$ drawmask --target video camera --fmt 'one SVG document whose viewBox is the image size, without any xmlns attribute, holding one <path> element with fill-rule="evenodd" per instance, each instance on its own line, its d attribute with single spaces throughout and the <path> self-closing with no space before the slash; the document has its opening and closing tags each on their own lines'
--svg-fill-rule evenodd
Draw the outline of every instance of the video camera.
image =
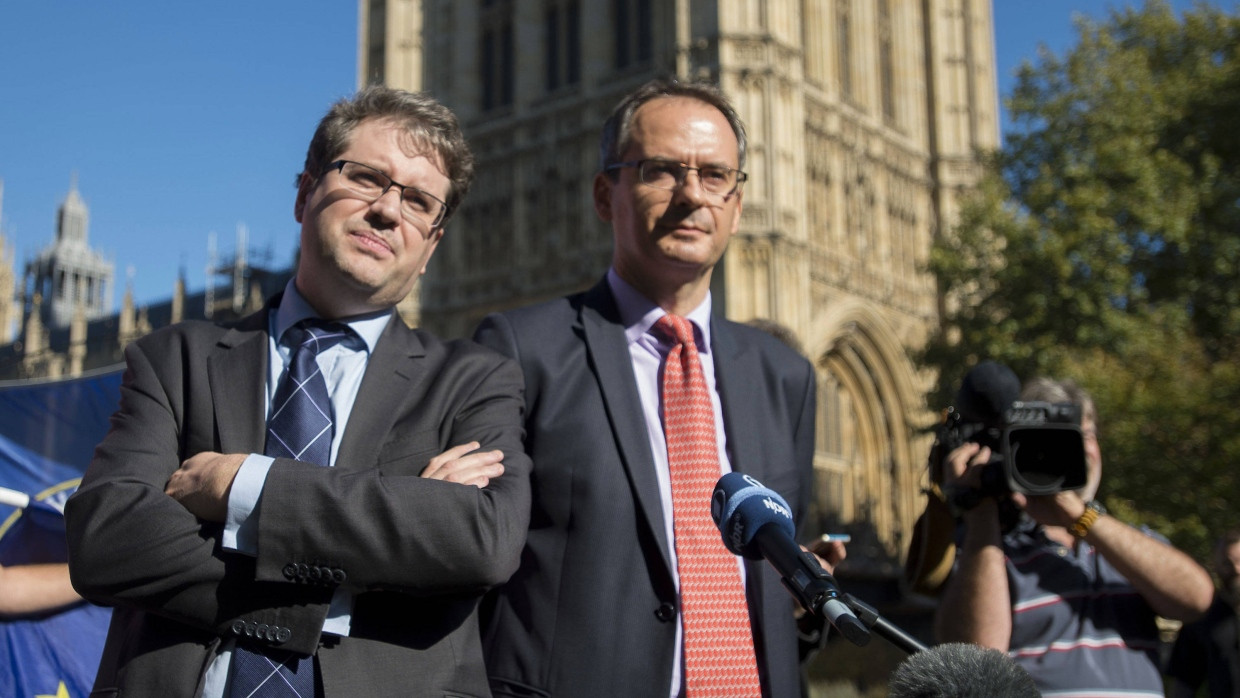
<svg viewBox="0 0 1240 698">
<path fill-rule="evenodd" d="M 966 374 L 954 406 L 949 407 L 930 454 L 931 477 L 940 483 L 945 459 L 952 450 L 971 441 L 990 447 L 993 457 L 983 468 L 981 490 L 949 493 L 957 505 L 969 508 L 970 501 L 958 501 L 962 497 L 994 496 L 1014 492 L 1030 495 L 1043 495 L 1085 487 L 1087 476 L 1080 406 L 1072 403 L 1019 402 L 1020 381 L 1010 369 L 993 361 L 983 361 Z"/>
</svg>

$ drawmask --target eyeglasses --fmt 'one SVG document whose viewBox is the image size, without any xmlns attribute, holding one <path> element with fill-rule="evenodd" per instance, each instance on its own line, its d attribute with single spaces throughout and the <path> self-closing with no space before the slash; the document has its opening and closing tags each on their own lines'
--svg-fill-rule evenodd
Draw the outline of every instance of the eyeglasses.
<svg viewBox="0 0 1240 698">
<path fill-rule="evenodd" d="M 640 181 L 645 184 L 658 189 L 670 190 L 683 186 L 690 171 L 696 172 L 700 187 L 708 194 L 726 199 L 739 190 L 747 179 L 747 174 L 739 170 L 722 166 L 710 165 L 695 167 L 682 163 L 661 159 L 645 159 L 641 160 L 617 163 L 605 167 L 605 171 L 609 172 L 624 168 L 637 168 Z"/>
<path fill-rule="evenodd" d="M 333 170 L 339 171 L 344 188 L 373 203 L 394 187 L 399 191 L 402 217 L 425 233 L 435 229 L 443 222 L 449 208 L 447 204 L 437 197 L 416 187 L 400 184 L 394 181 L 385 173 L 377 169 L 361 163 L 345 160 L 339 160 L 332 163 L 324 170 L 324 174 Z"/>
</svg>

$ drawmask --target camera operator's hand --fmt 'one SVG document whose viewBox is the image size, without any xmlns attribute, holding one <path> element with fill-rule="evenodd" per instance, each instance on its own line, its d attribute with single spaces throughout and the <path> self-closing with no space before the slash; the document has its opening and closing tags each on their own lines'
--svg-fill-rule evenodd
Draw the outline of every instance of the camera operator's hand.
<svg viewBox="0 0 1240 698">
<path fill-rule="evenodd" d="M 982 486 L 981 471 L 982 467 L 990 461 L 992 454 L 990 448 L 973 442 L 969 442 L 961 445 L 949 453 L 946 462 L 946 466 L 943 470 L 943 490 L 967 488 L 967 489 L 978 489 Z"/>
<path fill-rule="evenodd" d="M 1085 502 L 1077 492 L 1072 490 L 1067 490 L 1048 495 L 1032 496 L 1016 493 L 1012 495 L 1012 500 L 1036 521 L 1044 526 L 1071 527 L 1085 511 Z"/>
<path fill-rule="evenodd" d="M 942 490 L 954 515 L 964 521 L 972 530 L 989 529 L 998 530 L 999 525 L 997 501 L 994 497 L 983 494 L 984 485 L 983 471 L 993 458 L 992 449 L 975 443 L 965 443 L 948 454 L 943 470 Z"/>
</svg>

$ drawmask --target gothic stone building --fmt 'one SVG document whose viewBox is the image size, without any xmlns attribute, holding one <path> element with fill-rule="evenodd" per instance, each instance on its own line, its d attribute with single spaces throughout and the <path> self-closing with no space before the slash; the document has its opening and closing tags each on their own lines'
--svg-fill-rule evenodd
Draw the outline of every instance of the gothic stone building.
<svg viewBox="0 0 1240 698">
<path fill-rule="evenodd" d="M 894 581 L 920 506 L 932 413 L 923 399 L 931 379 L 910 359 L 936 323 L 938 300 L 933 280 L 924 270 L 932 239 L 952 226 L 960 197 L 979 177 L 978 151 L 999 145 L 991 4 L 978 0 L 360 0 L 359 82 L 430 91 L 458 113 L 478 159 L 478 180 L 443 241 L 417 297 L 409 299 L 406 315 L 443 334 L 466 336 L 486 313 L 577 291 L 599 280 L 611 259 L 610 232 L 595 216 L 590 196 L 600 125 L 621 96 L 656 74 L 707 79 L 722 85 L 747 125 L 750 146 L 742 225 L 714 279 L 715 305 L 736 321 L 771 320 L 789 328 L 818 369 L 817 526 L 853 532 L 847 568 L 853 576 Z"/>
<path fill-rule="evenodd" d="M 205 290 L 187 295 L 183 277 L 178 279 L 168 300 L 140 307 L 135 304 L 131 289 L 126 290 L 119 313 L 111 313 L 114 264 L 89 245 L 89 210 L 74 182 L 58 210 L 55 240 L 25 265 L 24 275 L 18 276 L 13 244 L 0 227 L 0 385 L 7 381 L 52 380 L 121 369 L 124 345 L 150 331 L 186 319 L 232 320 L 260 308 L 264 298 L 284 287 L 292 269 L 273 269 L 250 263 L 244 251 L 244 234 L 239 230 L 239 250 L 232 259 L 213 267 L 211 276 L 227 278 L 224 282 L 211 277 Z"/>
<path fill-rule="evenodd" d="M 478 158 L 478 177 L 421 286 L 400 308 L 407 321 L 449 336 L 466 336 L 486 313 L 551 298 L 587 287 L 600 279 L 611 257 L 610 232 L 594 215 L 590 194 L 600 125 L 621 96 L 656 74 L 713 80 L 730 95 L 747 125 L 750 144 L 743 224 L 714 279 L 715 306 L 737 321 L 771 320 L 789 329 L 818 370 L 817 528 L 850 531 L 855 538 L 840 578 L 874 582 L 870 591 L 895 590 L 910 530 L 921 506 L 932 411 L 923 399 L 931 380 L 911 359 L 936 324 L 940 299 L 924 269 L 932 239 L 951 230 L 961 196 L 979 177 L 978 152 L 998 146 L 997 99 L 990 0 L 359 0 L 359 81 L 432 92 L 457 112 Z M 20 314 L 20 336 L 0 338 L 0 367 L 5 378 L 66 375 L 117 359 L 127 338 L 182 317 L 243 313 L 281 285 L 286 272 L 236 268 L 232 284 L 188 299 L 180 288 L 167 304 L 136 312 L 129 301 L 117 316 L 87 320 L 80 300 L 68 326 L 39 326 L 47 311 L 30 296 L 0 305 L 0 329 Z M 12 287 L 14 261 L 0 239 L 0 288 Z"/>
</svg>

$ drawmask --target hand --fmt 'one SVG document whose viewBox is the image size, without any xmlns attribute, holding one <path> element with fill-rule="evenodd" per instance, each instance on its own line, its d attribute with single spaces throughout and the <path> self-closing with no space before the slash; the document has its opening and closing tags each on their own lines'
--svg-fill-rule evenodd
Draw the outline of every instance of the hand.
<svg viewBox="0 0 1240 698">
<path fill-rule="evenodd" d="M 1029 496 L 1017 493 L 1012 494 L 1013 501 L 1022 508 L 1036 521 L 1045 526 L 1071 527 L 1085 511 L 1085 502 L 1076 491 L 1064 490 L 1051 495 Z"/>
<path fill-rule="evenodd" d="M 992 453 L 990 448 L 973 442 L 968 442 L 958 447 L 949 453 L 946 460 L 946 466 L 943 470 L 943 487 L 945 491 L 953 487 L 968 489 L 979 489 L 982 484 L 981 475 L 983 466 L 990 462 Z"/>
<path fill-rule="evenodd" d="M 834 569 L 846 556 L 845 544 L 841 541 L 825 541 L 820 539 L 813 542 L 808 546 L 802 545 L 801 549 L 814 555 L 819 565 L 829 574 L 834 574 Z M 795 604 L 794 617 L 799 620 L 807 615 L 807 611 L 798 604 Z"/>
<path fill-rule="evenodd" d="M 825 541 L 818 539 L 807 547 L 802 545 L 803 549 L 814 554 L 820 564 L 828 573 L 833 574 L 836 566 L 846 558 L 846 552 L 845 543 L 839 540 Z"/>
<path fill-rule="evenodd" d="M 984 495 L 983 471 L 992 461 L 993 453 L 990 447 L 971 442 L 960 445 L 948 454 L 943 470 L 943 481 L 941 488 L 950 508 L 965 522 L 970 532 L 989 531 L 997 532 L 999 525 L 998 507 L 999 495 Z"/>
<path fill-rule="evenodd" d="M 227 514 L 228 497 L 232 482 L 245 459 L 246 454 L 223 454 L 212 452 L 201 452 L 187 459 L 169 479 L 165 489 L 166 494 L 174 498 L 193 514 L 206 521 L 224 522 Z"/>
<path fill-rule="evenodd" d="M 428 465 L 421 474 L 422 477 L 485 488 L 491 479 L 500 477 L 505 472 L 502 464 L 503 452 L 499 450 L 474 452 L 481 447 L 479 442 L 475 441 L 453 447 L 431 459 Z"/>
</svg>

